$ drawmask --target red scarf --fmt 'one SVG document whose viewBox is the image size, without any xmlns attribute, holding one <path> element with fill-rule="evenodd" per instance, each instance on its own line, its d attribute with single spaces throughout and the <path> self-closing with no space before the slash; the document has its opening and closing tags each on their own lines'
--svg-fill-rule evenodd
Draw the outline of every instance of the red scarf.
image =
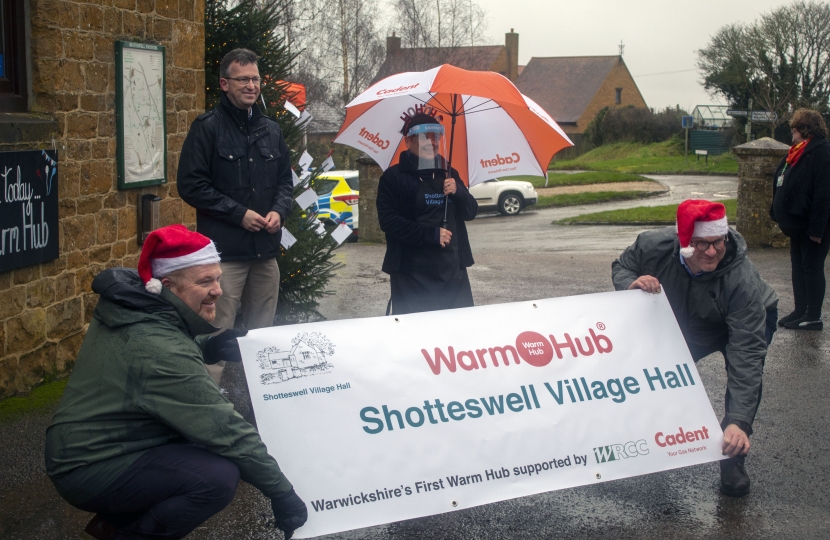
<svg viewBox="0 0 830 540">
<path fill-rule="evenodd" d="M 811 138 L 796 144 L 792 145 L 789 150 L 786 160 L 786 163 L 791 167 L 795 166 L 798 161 L 803 153 L 804 149 L 811 139 Z"/>
</svg>

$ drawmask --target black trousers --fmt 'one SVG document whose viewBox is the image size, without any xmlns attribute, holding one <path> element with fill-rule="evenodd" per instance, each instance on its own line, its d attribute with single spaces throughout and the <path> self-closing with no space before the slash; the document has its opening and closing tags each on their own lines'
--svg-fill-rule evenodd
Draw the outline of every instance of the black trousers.
<svg viewBox="0 0 830 540">
<path fill-rule="evenodd" d="M 819 243 L 814 242 L 805 233 L 790 237 L 790 248 L 792 271 L 792 279 L 796 313 L 805 313 L 812 320 L 818 320 L 821 316 L 826 287 L 824 264 L 830 248 L 830 226 Z"/>
<path fill-rule="evenodd" d="M 100 494 L 79 508 L 86 511 L 98 513 L 102 518 L 117 528 L 116 539 L 181 539 L 206 520 L 226 507 L 233 499 L 240 477 L 240 472 L 235 464 L 202 448 L 186 444 L 168 444 L 151 449 L 145 453 Z"/>
</svg>

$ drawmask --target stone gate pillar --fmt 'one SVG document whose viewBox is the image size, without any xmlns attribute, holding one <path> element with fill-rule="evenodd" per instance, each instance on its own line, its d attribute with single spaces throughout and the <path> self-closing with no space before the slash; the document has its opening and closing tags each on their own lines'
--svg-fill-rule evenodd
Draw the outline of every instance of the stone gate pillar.
<svg viewBox="0 0 830 540">
<path fill-rule="evenodd" d="M 737 157 L 739 166 L 739 181 L 737 203 L 737 221 L 736 228 L 745 239 L 749 247 L 782 247 L 788 245 L 788 239 L 768 216 L 772 198 L 772 184 L 774 172 L 781 160 L 787 153 L 789 146 L 768 137 L 764 137 L 748 143 L 737 146 L 733 149 Z"/>
<path fill-rule="evenodd" d="M 379 225 L 376 207 L 376 199 L 379 179 L 383 171 L 377 163 L 367 156 L 361 156 L 355 160 L 358 168 L 360 193 L 359 204 L 359 229 L 358 238 L 359 242 L 370 242 L 385 243 L 385 236 Z"/>
</svg>

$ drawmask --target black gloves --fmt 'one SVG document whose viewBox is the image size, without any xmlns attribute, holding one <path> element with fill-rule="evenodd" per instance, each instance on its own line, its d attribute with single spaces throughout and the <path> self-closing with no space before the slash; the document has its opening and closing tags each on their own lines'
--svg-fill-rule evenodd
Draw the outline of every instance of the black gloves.
<svg viewBox="0 0 830 540">
<path fill-rule="evenodd" d="M 306 505 L 299 497 L 293 489 L 281 497 L 271 499 L 272 508 L 275 519 L 275 527 L 283 531 L 285 536 L 285 540 L 289 540 L 293 535 L 294 531 L 299 528 L 307 521 L 308 513 Z"/>
<path fill-rule="evenodd" d="M 223 360 L 231 362 L 241 362 L 241 354 L 238 347 L 237 338 L 247 335 L 247 330 L 227 329 L 219 334 L 209 337 L 205 346 L 204 353 L 204 364 L 211 365 Z"/>
</svg>

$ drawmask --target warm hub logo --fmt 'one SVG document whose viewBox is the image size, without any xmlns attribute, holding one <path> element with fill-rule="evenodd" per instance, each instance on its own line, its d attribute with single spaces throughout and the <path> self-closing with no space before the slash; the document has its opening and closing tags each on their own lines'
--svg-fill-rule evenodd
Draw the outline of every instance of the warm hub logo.
<svg viewBox="0 0 830 540">
<path fill-rule="evenodd" d="M 686 444 L 701 440 L 709 439 L 708 429 L 704 426 L 699 429 L 691 431 L 687 431 L 683 428 L 679 428 L 677 433 L 666 435 L 662 432 L 655 433 L 655 441 L 658 446 L 663 447 L 672 446 L 682 444 Z"/>
<path fill-rule="evenodd" d="M 361 128 L 359 135 L 365 139 L 371 142 L 380 148 L 384 150 L 388 148 L 391 142 L 382 138 L 379 133 L 372 133 L 364 128 Z"/>
<path fill-rule="evenodd" d="M 584 338 L 573 337 L 567 332 L 558 338 L 551 334 L 547 337 L 537 332 L 529 331 L 523 332 L 517 336 L 515 344 L 457 351 L 452 345 L 445 349 L 435 347 L 433 356 L 425 349 L 420 350 L 432 372 L 436 375 L 440 375 L 443 364 L 449 372 L 456 372 L 458 367 L 466 371 L 488 367 L 488 362 L 492 367 L 509 366 L 511 361 L 515 364 L 523 362 L 535 367 L 547 366 L 553 359 L 554 353 L 558 359 L 563 359 L 566 353 L 570 353 L 570 357 L 590 356 L 596 353 L 600 354 L 609 353 L 613 350 L 613 344 L 607 336 L 595 332 L 593 328 L 589 328 Z M 597 329 L 605 330 L 604 323 L 597 323 Z"/>
<path fill-rule="evenodd" d="M 498 153 L 494 158 L 485 160 L 486 159 L 481 159 L 480 162 L 482 168 L 489 168 L 504 165 L 518 163 L 522 160 L 519 154 L 515 152 L 506 157 L 501 157 Z"/>
<path fill-rule="evenodd" d="M 597 447 L 593 448 L 597 463 L 603 463 L 645 455 L 649 454 L 649 450 L 645 439 L 635 441 L 631 441 L 624 444 L 615 444 Z"/>
</svg>

